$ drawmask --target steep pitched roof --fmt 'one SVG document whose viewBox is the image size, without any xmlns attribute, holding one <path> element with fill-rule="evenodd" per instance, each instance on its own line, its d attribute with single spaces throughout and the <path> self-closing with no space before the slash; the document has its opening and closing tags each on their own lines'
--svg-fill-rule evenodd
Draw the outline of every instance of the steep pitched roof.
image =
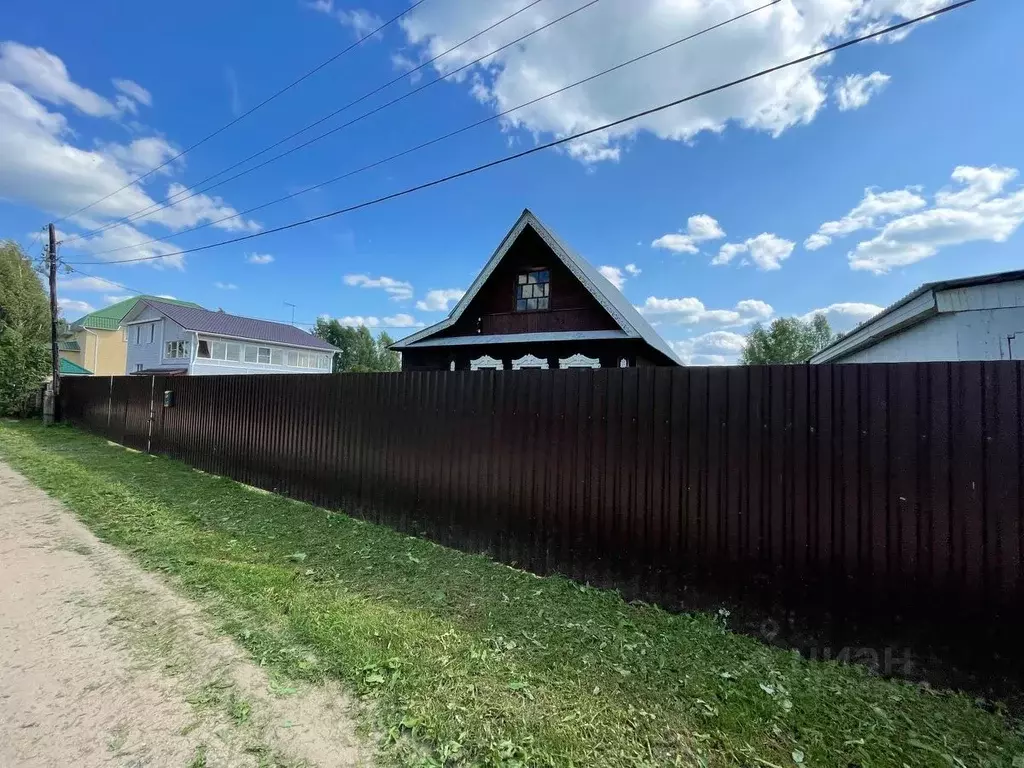
<svg viewBox="0 0 1024 768">
<path fill-rule="evenodd" d="M 335 347 L 318 337 L 290 325 L 213 311 L 198 307 L 181 306 L 160 300 L 145 299 L 143 304 L 152 308 L 173 320 L 187 330 L 245 340 L 262 341 L 310 349 L 329 351 L 336 351 Z M 140 310 L 133 311 L 133 315 L 139 314 Z"/>
<path fill-rule="evenodd" d="M 466 309 L 516 240 L 527 227 L 531 227 L 544 241 L 559 259 L 602 306 L 618 325 L 625 337 L 641 339 L 677 364 L 678 358 L 668 344 L 617 288 L 613 285 L 594 267 L 538 219 L 529 209 L 525 209 L 465 294 L 445 320 L 415 333 L 392 345 L 397 350 L 414 347 L 455 323 Z"/>
<path fill-rule="evenodd" d="M 199 304 L 172 299 L 167 299 L 154 296 L 142 295 L 129 298 L 88 314 L 71 323 L 71 327 L 80 327 L 104 330 L 116 330 L 121 324 L 123 320 L 135 307 L 140 300 L 154 300 L 185 307 L 201 308 Z"/>
<path fill-rule="evenodd" d="M 1009 271 L 935 281 L 923 284 L 870 318 L 864 321 L 829 345 L 811 356 L 809 362 L 816 364 L 837 360 L 874 344 L 889 336 L 922 322 L 938 312 L 935 297 L 936 293 L 948 290 L 1024 280 L 1024 270 Z"/>
</svg>

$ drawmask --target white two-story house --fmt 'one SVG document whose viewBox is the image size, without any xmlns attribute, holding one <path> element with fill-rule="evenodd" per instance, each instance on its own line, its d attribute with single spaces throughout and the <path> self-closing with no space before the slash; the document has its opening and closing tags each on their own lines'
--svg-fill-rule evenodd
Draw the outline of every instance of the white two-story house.
<svg viewBox="0 0 1024 768">
<path fill-rule="evenodd" d="M 127 374 L 210 375 L 274 373 L 330 373 L 336 348 L 318 337 L 290 325 L 254 319 L 196 307 L 180 306 L 155 300 L 145 299 L 139 301 L 122 322 L 127 334 Z"/>
</svg>

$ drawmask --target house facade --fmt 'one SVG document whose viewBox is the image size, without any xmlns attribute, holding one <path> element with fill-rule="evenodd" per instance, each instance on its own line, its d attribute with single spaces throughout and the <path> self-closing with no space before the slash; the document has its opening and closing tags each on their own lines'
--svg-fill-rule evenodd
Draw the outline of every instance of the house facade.
<svg viewBox="0 0 1024 768">
<path fill-rule="evenodd" d="M 680 364 L 670 347 L 620 292 L 590 264 L 551 231 L 530 211 L 525 209 L 448 318 L 393 344 L 392 348 L 402 352 L 403 370 L 460 370 L 580 367 L 618 367 Z"/>
<path fill-rule="evenodd" d="M 179 306 L 148 299 L 140 302 L 125 319 L 127 354 L 125 373 L 139 375 L 215 375 L 283 373 L 288 374 L 331 373 L 335 348 L 320 338 L 292 326 L 197 308 Z"/>
<path fill-rule="evenodd" d="M 138 296 L 117 303 L 88 314 L 69 324 L 68 333 L 59 343 L 60 358 L 67 361 L 77 368 L 89 371 L 91 375 L 109 376 L 114 375 L 124 375 L 127 363 L 127 334 L 121 323 L 140 300 L 155 300 L 187 307 L 199 308 L 198 304 L 149 296 Z"/>
<path fill-rule="evenodd" d="M 1012 271 L 925 284 L 810 358 L 811 364 L 842 363 L 1013 360 L 1024 360 L 1024 271 Z"/>
</svg>

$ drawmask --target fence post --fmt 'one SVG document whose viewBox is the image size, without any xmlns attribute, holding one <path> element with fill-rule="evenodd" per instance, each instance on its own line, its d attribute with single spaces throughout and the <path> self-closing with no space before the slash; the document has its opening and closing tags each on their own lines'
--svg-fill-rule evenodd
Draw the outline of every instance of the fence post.
<svg viewBox="0 0 1024 768">
<path fill-rule="evenodd" d="M 154 392 L 155 394 L 155 374 L 151 378 L 150 406 L 149 411 L 148 424 L 147 443 L 146 450 L 147 454 L 151 453 L 151 442 L 152 438 L 153 424 L 155 417 Z"/>
</svg>

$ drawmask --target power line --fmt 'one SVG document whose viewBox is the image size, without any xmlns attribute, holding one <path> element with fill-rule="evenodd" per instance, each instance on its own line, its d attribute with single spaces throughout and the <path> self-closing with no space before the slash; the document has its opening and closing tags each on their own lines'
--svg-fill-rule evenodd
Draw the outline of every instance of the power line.
<svg viewBox="0 0 1024 768">
<path fill-rule="evenodd" d="M 247 157 L 160 201 L 143 208 L 126 217 L 81 234 L 72 236 L 69 240 L 85 238 L 115 227 L 142 219 L 167 208 L 173 207 L 202 193 L 221 186 L 264 167 L 386 109 L 493 56 L 510 47 L 596 4 L 600 0 L 592 0 L 475 59 L 416 88 L 366 112 L 353 119 L 234 175 L 208 186 L 202 185 L 256 158 L 354 106 L 399 81 L 409 76 L 530 8 L 543 0 L 532 0 L 530 3 L 418 66 L 348 103 L 295 132 Z"/>
<path fill-rule="evenodd" d="M 421 184 L 351 206 L 256 233 L 165 254 L 102 262 L 106 264 L 132 263 L 194 253 L 249 240 L 313 223 L 395 199 L 461 178 L 555 147 L 559 146 L 680 105 L 694 100 L 827 55 L 868 40 L 874 39 L 959 8 L 972 4 L 977 0 L 963 0 L 937 10 L 860 36 L 818 51 L 743 77 L 619 119 L 494 160 Z"/>
<path fill-rule="evenodd" d="M 361 173 L 458 135 L 472 129 L 497 120 L 517 111 L 650 57 L 779 3 L 782 0 L 770 0 L 770 2 L 693 33 L 553 91 L 467 125 L 351 171 L 276 199 L 219 219 L 207 222 L 153 239 L 92 253 L 98 256 L 141 247 L 152 243 L 161 242 L 261 210 Z"/>
<path fill-rule="evenodd" d="M 244 119 L 293 88 L 377 34 L 415 9 L 427 0 L 417 0 L 411 6 L 388 20 L 338 53 L 332 56 L 248 110 L 165 161 L 137 177 L 110 193 L 68 214 L 56 219 L 54 223 L 58 223 L 89 209 L 137 183 L 170 164 Z"/>
<path fill-rule="evenodd" d="M 99 280 L 117 288 L 139 295 L 154 295 L 149 292 L 137 289 L 118 282 L 89 273 L 74 267 L 69 267 L 72 271 L 81 275 Z M 270 322 L 315 327 L 317 323 L 315 322 L 291 320 L 286 321 L 278 319 L 257 317 L 250 318 Z M 387 330 L 408 329 L 410 330 L 416 326 L 400 325 L 383 325 L 377 324 L 372 326 L 366 326 L 369 328 Z"/>
</svg>

